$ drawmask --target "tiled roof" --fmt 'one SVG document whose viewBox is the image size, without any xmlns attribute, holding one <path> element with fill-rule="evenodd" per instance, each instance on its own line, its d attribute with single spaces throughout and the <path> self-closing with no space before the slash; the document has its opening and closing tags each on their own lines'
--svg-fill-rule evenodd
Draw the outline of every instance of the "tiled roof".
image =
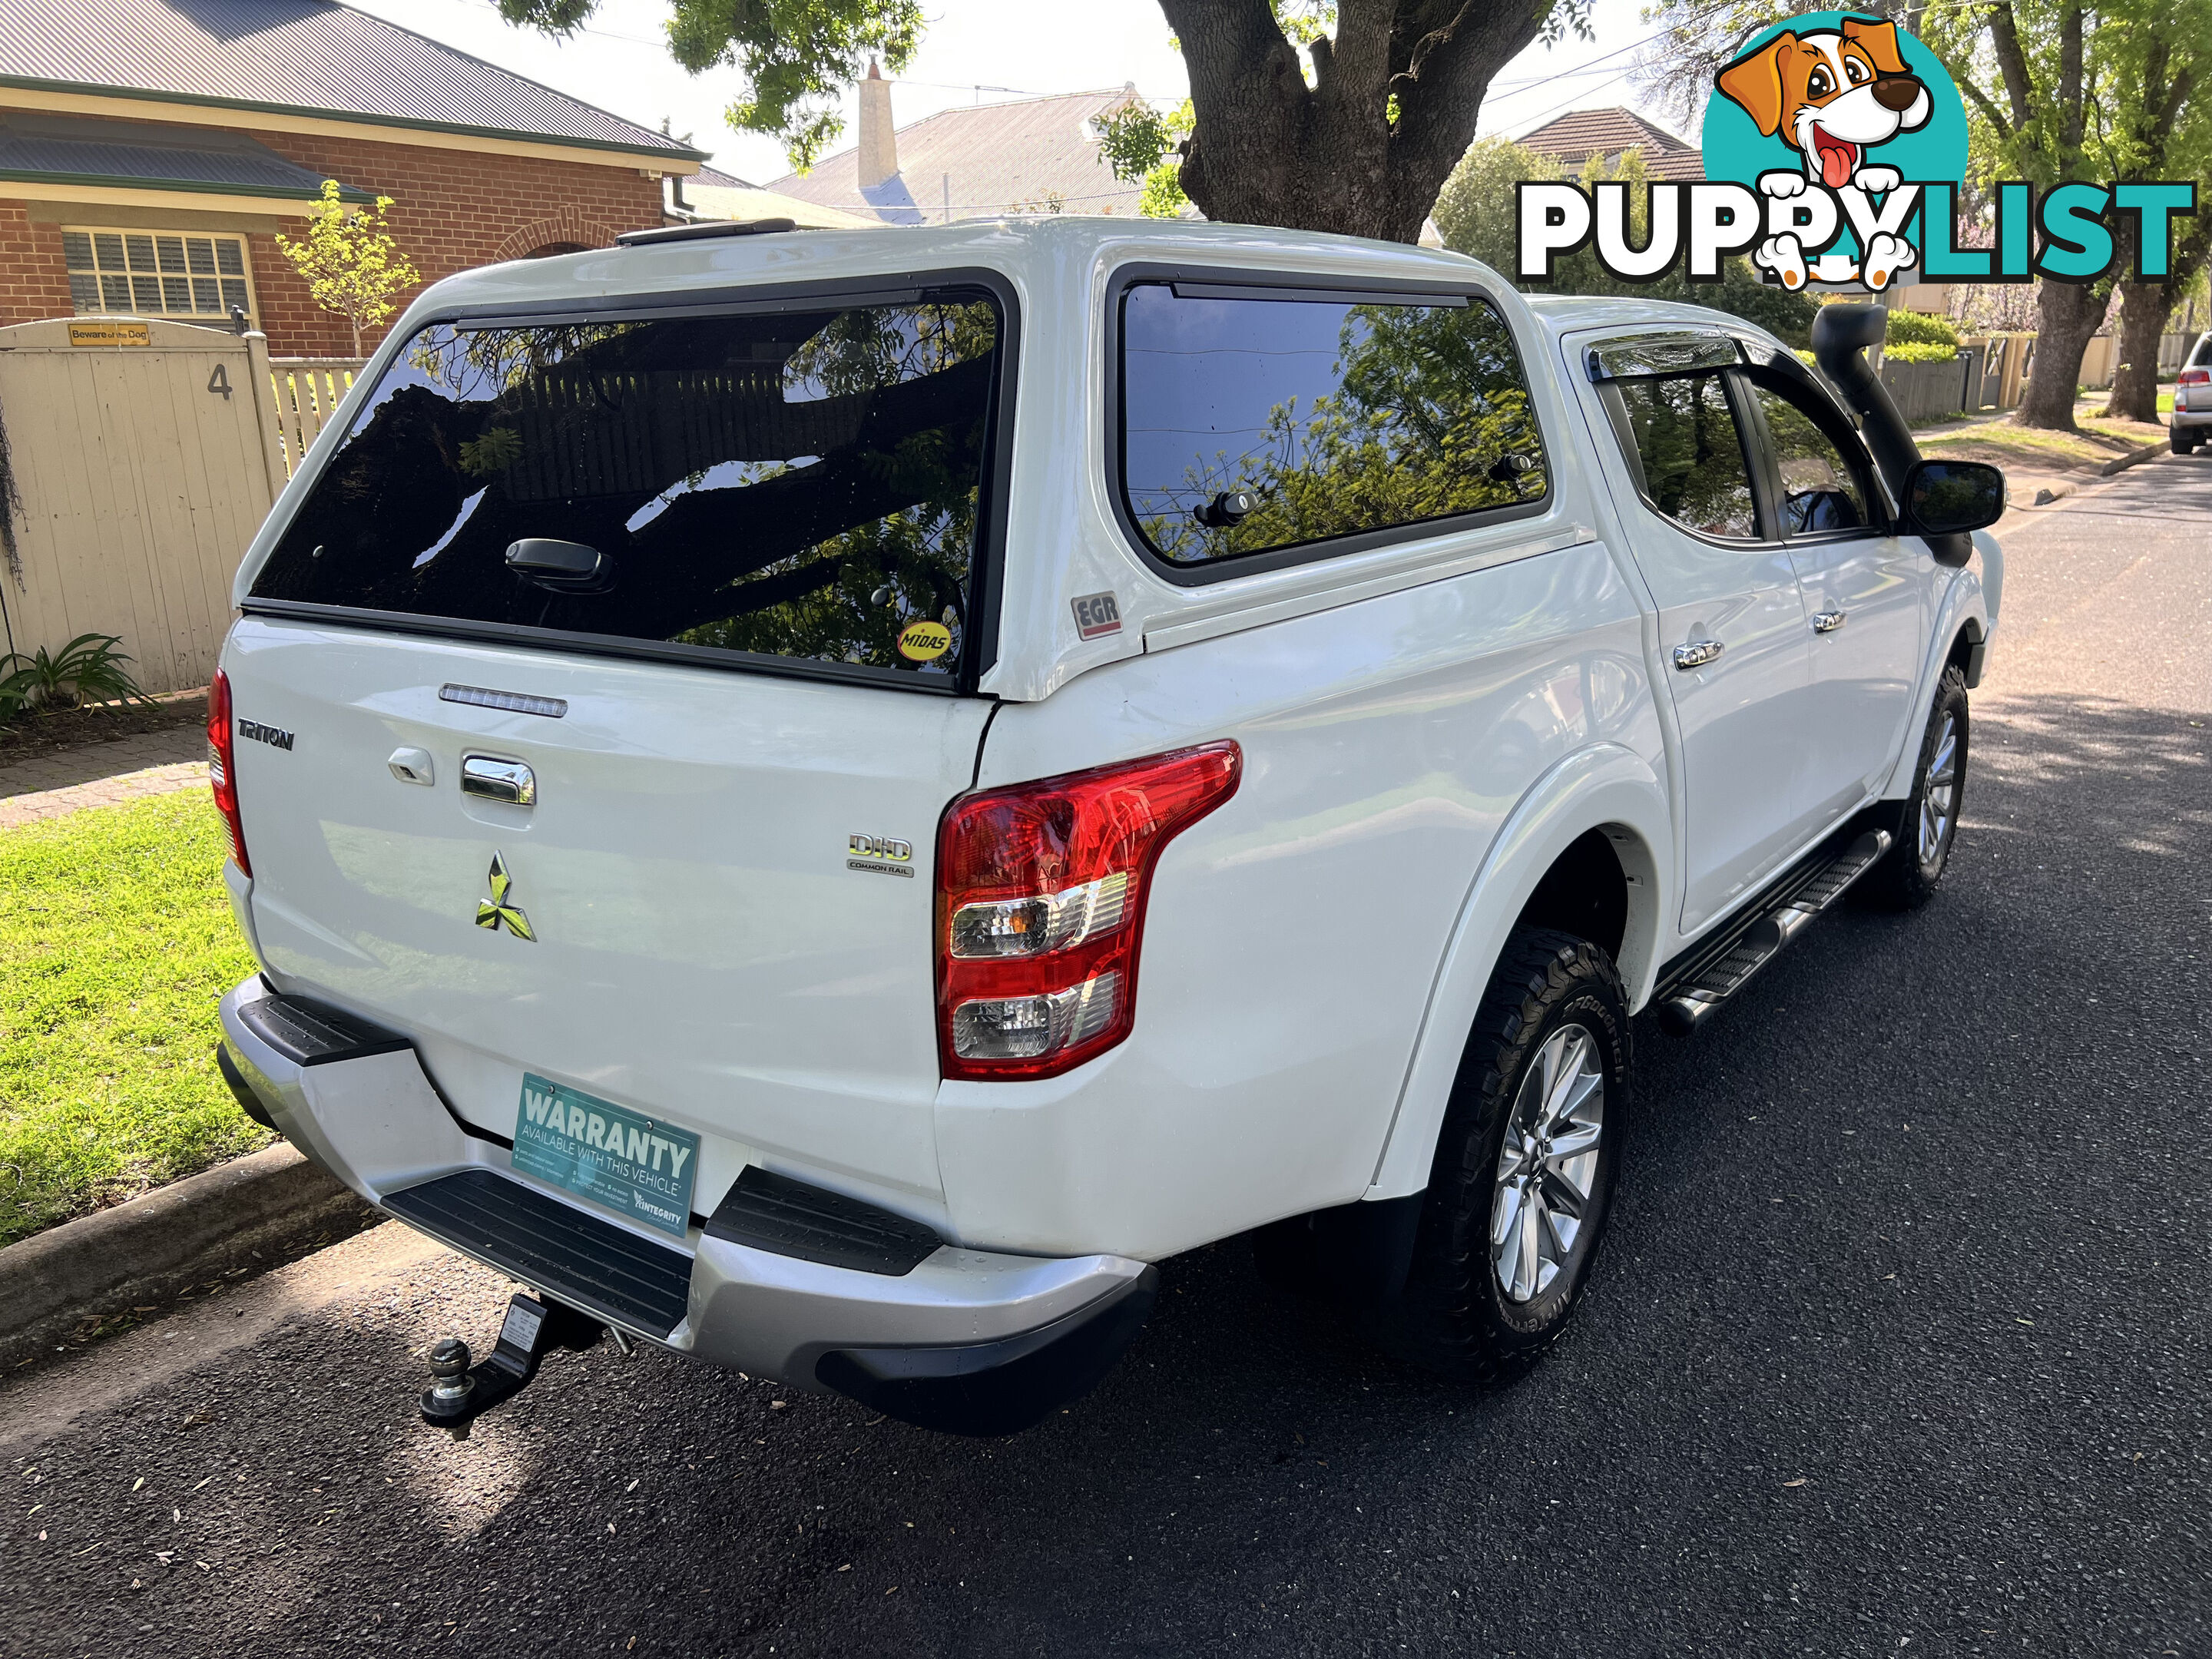
<svg viewBox="0 0 2212 1659">
<path fill-rule="evenodd" d="M 422 36 L 331 0 L 0 0 L 0 83 L 360 118 L 377 123 L 696 158 L 702 154 L 669 137 Z"/>
<path fill-rule="evenodd" d="M 1550 121 L 1517 141 L 1523 149 L 1556 159 L 1570 171 L 1579 167 L 1593 155 L 1614 157 L 1631 149 L 1641 149 L 1649 174 L 1658 179 L 1698 180 L 1705 177 L 1700 149 L 1626 108 L 1617 106 L 1601 109 L 1574 111 Z"/>
<path fill-rule="evenodd" d="M 243 195 L 315 199 L 321 194 L 322 176 L 283 158 L 246 136 L 208 129 L 191 129 L 0 112 L 0 179 L 123 185 Z M 344 199 L 368 203 L 374 193 L 348 185 L 340 192 Z"/>
<path fill-rule="evenodd" d="M 806 175 L 789 174 L 768 187 L 787 196 L 873 216 L 884 222 L 913 224 L 1052 210 L 1054 201 L 1064 213 L 1135 216 L 1141 186 L 1120 181 L 1104 162 L 1091 125 L 1095 118 L 1132 101 L 1127 88 L 1060 95 L 942 112 L 896 131 L 899 173 L 866 191 L 858 185 L 858 148 L 832 155 Z"/>
</svg>

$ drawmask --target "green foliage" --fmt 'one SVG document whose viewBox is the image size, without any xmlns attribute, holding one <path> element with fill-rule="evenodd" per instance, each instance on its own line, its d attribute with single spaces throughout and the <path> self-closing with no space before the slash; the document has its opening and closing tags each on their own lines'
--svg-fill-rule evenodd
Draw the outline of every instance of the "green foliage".
<svg viewBox="0 0 2212 1659">
<path fill-rule="evenodd" d="M 1141 216 L 1163 220 L 1180 218 L 1190 203 L 1181 185 L 1179 163 L 1172 161 L 1159 164 L 1146 175 L 1144 186 L 1139 197 L 1139 210 Z"/>
<path fill-rule="evenodd" d="M 1541 445 L 1508 334 L 1486 306 L 1460 308 L 1355 307 L 1346 312 L 1340 341 L 1340 392 L 1301 413 L 1294 401 L 1273 406 L 1259 441 L 1234 459 L 1224 452 L 1187 471 L 1182 497 L 1203 501 L 1224 489 L 1250 491 L 1258 500 L 1256 509 L 1235 525 L 1203 527 L 1185 510 L 1146 513 L 1142 527 L 1154 547 L 1168 558 L 1191 563 L 1502 506 L 1540 495 L 1545 483 Z M 1505 469 L 1509 456 L 1522 458 L 1531 469 L 1517 474 Z M 1477 387 L 1496 388 L 1487 398 L 1469 395 Z"/>
<path fill-rule="evenodd" d="M 212 1060 L 217 1000 L 255 968 L 234 922 L 221 876 L 228 842 L 204 789 L 194 788 L 0 832 L 0 945 L 10 970 L 0 982 L 0 1244 L 267 1144 L 268 1134 L 237 1109 Z"/>
<path fill-rule="evenodd" d="M 1180 216 L 1189 202 L 1181 185 L 1179 148 L 1196 124 L 1193 104 L 1188 98 L 1176 110 L 1164 114 L 1142 100 L 1133 100 L 1102 118 L 1102 157 L 1122 182 L 1143 181 L 1139 210 L 1143 217 L 1170 220 Z"/>
<path fill-rule="evenodd" d="M 1915 341 L 1893 342 L 1885 344 L 1883 355 L 1886 361 L 1905 362 L 1949 362 L 1957 356 L 1957 348 L 1932 342 Z"/>
<path fill-rule="evenodd" d="M 41 713 L 113 702 L 152 702 L 139 689 L 128 666 L 132 659 L 115 649 L 119 636 L 85 634 L 71 641 L 56 655 L 42 646 L 31 653 L 12 653 L 0 658 L 0 718 L 20 710 Z"/>
<path fill-rule="evenodd" d="M 422 281 L 389 231 L 386 217 L 393 198 L 378 196 L 372 210 L 356 210 L 342 202 L 338 180 L 325 179 L 319 201 L 309 210 L 307 237 L 296 242 L 277 233 L 276 243 L 306 282 L 317 305 L 349 322 L 355 356 L 361 356 L 362 331 L 386 323 L 396 311 L 396 296 Z"/>
<path fill-rule="evenodd" d="M 1188 132 L 1188 123 L 1177 131 L 1170 118 L 1142 100 L 1133 100 L 1099 118 L 1097 125 L 1102 134 L 1101 155 L 1117 179 L 1128 184 L 1145 178 Z M 1191 108 L 1187 100 L 1182 111 Z"/>
<path fill-rule="evenodd" d="M 665 33 L 675 60 L 695 75 L 733 66 L 744 88 L 725 113 L 732 128 L 781 138 L 793 169 L 806 173 L 844 131 L 837 104 L 840 89 L 860 79 L 872 57 L 894 75 L 908 66 L 919 43 L 925 21 L 919 0 L 675 0 Z M 597 8 L 598 0 L 497 0 L 499 12 L 508 22 L 533 27 L 560 39 L 580 28 Z"/>
<path fill-rule="evenodd" d="M 1764 284 L 1744 258 L 1728 260 L 1720 283 L 1691 283 L 1679 263 L 1654 282 L 1629 283 L 1609 274 L 1589 246 L 1557 260 L 1552 283 L 1514 279 L 1517 231 L 1516 186 L 1522 179 L 1557 179 L 1565 176 L 1558 163 L 1503 138 L 1488 138 L 1472 145 L 1440 193 L 1434 216 L 1446 246 L 1480 260 L 1528 293 L 1624 295 L 1704 306 L 1734 314 L 1758 325 L 1792 346 L 1806 346 L 1816 307 L 1807 297 Z M 1642 246 L 1648 234 L 1649 176 L 1640 151 L 1631 150 L 1612 167 L 1595 157 L 1578 175 L 1583 184 L 1617 180 L 1628 185 L 1632 242 Z"/>
<path fill-rule="evenodd" d="M 1942 347 L 1947 356 L 1956 350 L 1960 343 L 1956 329 L 1948 319 L 1894 308 L 1887 313 L 1886 349 L 1893 353 L 1901 345 L 1931 345 Z M 1930 361 L 1935 359 L 1911 358 L 1906 361 Z"/>
</svg>

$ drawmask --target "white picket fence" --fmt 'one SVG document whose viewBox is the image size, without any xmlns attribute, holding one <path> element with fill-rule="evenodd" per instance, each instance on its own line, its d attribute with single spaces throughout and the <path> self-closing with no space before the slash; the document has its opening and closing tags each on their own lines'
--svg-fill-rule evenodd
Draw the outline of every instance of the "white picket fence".
<svg viewBox="0 0 2212 1659">
<path fill-rule="evenodd" d="M 286 477 L 295 473 L 303 457 L 364 365 L 363 358 L 271 358 L 270 363 L 277 439 Z"/>
</svg>

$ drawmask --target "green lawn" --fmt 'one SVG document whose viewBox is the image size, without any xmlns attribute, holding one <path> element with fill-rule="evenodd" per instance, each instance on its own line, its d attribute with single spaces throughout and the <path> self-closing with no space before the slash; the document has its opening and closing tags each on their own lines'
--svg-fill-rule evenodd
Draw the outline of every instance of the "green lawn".
<svg viewBox="0 0 2212 1659">
<path fill-rule="evenodd" d="M 264 1145 L 271 1138 L 238 1109 L 213 1061 L 218 998 L 255 968 L 223 891 L 224 831 L 203 787 L 76 813 L 0 833 L 0 1245 Z"/>
</svg>

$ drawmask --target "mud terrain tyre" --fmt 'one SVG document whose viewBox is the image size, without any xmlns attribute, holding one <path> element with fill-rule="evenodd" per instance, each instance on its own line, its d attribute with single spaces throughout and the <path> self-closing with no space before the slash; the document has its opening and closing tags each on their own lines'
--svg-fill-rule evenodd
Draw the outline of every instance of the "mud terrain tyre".
<svg viewBox="0 0 2212 1659">
<path fill-rule="evenodd" d="M 1584 1287 L 1607 1219 L 1629 1093 L 1631 1046 L 1626 994 L 1611 958 L 1595 945 L 1561 932 L 1522 928 L 1511 934 L 1475 1018 L 1445 1114 L 1405 1292 L 1377 1316 L 1376 1336 L 1397 1356 L 1455 1380 L 1478 1380 L 1523 1368 L 1564 1331 Z"/>
</svg>

